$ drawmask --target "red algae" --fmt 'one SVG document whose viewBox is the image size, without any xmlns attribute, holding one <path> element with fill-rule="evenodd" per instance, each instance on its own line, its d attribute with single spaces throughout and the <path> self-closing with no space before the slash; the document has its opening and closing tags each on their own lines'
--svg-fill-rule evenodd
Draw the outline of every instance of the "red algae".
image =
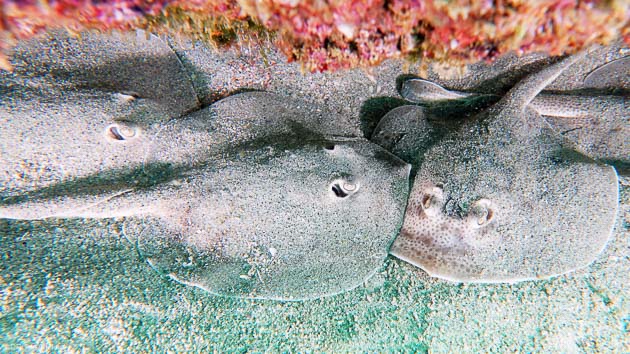
<svg viewBox="0 0 630 354">
<path fill-rule="evenodd" d="M 230 44 L 248 36 L 258 37 L 262 33 L 273 36 L 275 45 L 292 61 L 299 61 L 308 71 L 323 71 L 377 64 L 387 58 L 412 56 L 456 65 L 482 60 L 491 60 L 508 51 L 521 53 L 544 51 L 551 55 L 568 54 L 595 43 L 605 44 L 620 36 L 630 45 L 630 3 L 624 0 L 593 1 L 559 0 L 498 0 L 494 1 L 440 0 L 351 0 L 307 1 L 285 0 L 103 0 L 98 2 L 83 0 L 0 0 L 0 50 L 6 53 L 17 40 L 29 38 L 48 29 L 64 28 L 74 32 L 91 29 L 104 30 L 141 28 L 160 33 L 187 35 L 216 44 Z M 0 56 L 0 66 L 9 68 L 8 59 Z"/>
</svg>

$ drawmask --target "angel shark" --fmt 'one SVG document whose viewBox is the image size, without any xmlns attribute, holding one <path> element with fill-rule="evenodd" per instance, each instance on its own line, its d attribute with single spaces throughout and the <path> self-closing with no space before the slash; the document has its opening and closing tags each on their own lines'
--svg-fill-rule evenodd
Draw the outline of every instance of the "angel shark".
<svg viewBox="0 0 630 354">
<path fill-rule="evenodd" d="M 17 73 L 2 77 L 0 149 L 0 218 L 31 220 L 51 218 L 123 218 L 123 232 L 153 268 L 177 281 L 221 295 L 288 300 L 316 298 L 355 288 L 380 268 L 388 252 L 428 271 L 431 275 L 455 281 L 499 282 L 532 279 L 564 273 L 589 263 L 601 250 L 610 234 L 617 203 L 616 174 L 612 168 L 567 152 L 562 141 L 527 104 L 556 76 L 580 57 L 569 58 L 523 80 L 495 105 L 477 117 L 457 123 L 457 129 L 433 128 L 420 107 L 409 106 L 394 110 L 381 123 L 373 139 L 403 157 L 406 141 L 428 148 L 422 159 L 408 200 L 410 165 L 382 148 L 335 124 L 344 120 L 321 107 L 269 93 L 251 92 L 234 95 L 202 108 L 180 60 L 160 38 L 142 35 L 134 38 L 87 36 L 79 43 L 71 39 L 54 41 L 59 53 L 26 48 L 26 53 L 46 53 L 14 64 Z M 97 54 L 110 60 L 104 63 L 88 60 Z M 133 61 L 125 56 L 128 52 L 140 53 Z M 40 67 L 50 68 L 53 75 L 37 71 Z M 399 140 L 398 129 L 408 133 Z M 169 70 L 154 71 L 155 65 Z"/>
<path fill-rule="evenodd" d="M 390 244 L 400 227 L 408 194 L 410 166 L 377 145 L 323 122 L 336 120 L 333 114 L 305 103 L 264 92 L 249 92 L 234 95 L 201 108 L 179 60 L 159 37 L 128 38 L 123 34 L 119 39 L 107 37 L 106 42 L 118 41 L 111 47 L 137 53 L 135 46 L 157 48 L 164 72 L 175 73 L 176 81 L 148 68 L 136 67 L 133 83 L 108 79 L 114 70 L 101 62 L 94 66 L 82 59 L 74 76 L 69 52 L 78 52 L 83 59 L 97 53 L 108 59 L 114 54 L 102 42 L 101 36 L 62 40 L 57 45 L 65 50 L 52 57 L 38 58 L 38 66 L 31 65 L 26 54 L 23 66 L 17 58 L 16 71 L 2 79 L 4 90 L 0 105 L 0 183 L 0 218 L 29 220 L 53 218 L 124 218 L 123 229 L 127 238 L 136 245 L 141 256 L 155 269 L 177 281 L 223 295 L 256 298 L 298 300 L 333 294 L 356 287 L 383 265 Z M 129 69 L 159 55 L 155 53 L 131 62 Z M 31 71 L 46 64 L 57 76 Z M 111 63 L 114 68 L 128 62 L 123 55 Z M 60 76 L 83 78 L 81 86 Z M 169 93 L 178 91 L 178 105 Z"/>
<path fill-rule="evenodd" d="M 614 169 L 571 150 L 569 142 L 549 125 L 531 103 L 540 98 L 536 96 L 561 73 L 582 58 L 585 52 L 564 59 L 523 79 L 496 103 L 475 116 L 463 119 L 427 120 L 429 109 L 417 106 L 404 106 L 391 111 L 377 126 L 372 140 L 388 148 L 395 154 L 415 164 L 416 174 L 406 212 L 403 226 L 390 251 L 395 256 L 420 267 L 433 276 L 457 282 L 513 282 L 551 277 L 589 265 L 602 250 L 611 236 L 618 205 L 618 180 Z M 441 90 L 442 98 L 455 99 L 459 94 Z M 426 95 L 420 90 L 410 89 L 406 94 Z"/>
</svg>

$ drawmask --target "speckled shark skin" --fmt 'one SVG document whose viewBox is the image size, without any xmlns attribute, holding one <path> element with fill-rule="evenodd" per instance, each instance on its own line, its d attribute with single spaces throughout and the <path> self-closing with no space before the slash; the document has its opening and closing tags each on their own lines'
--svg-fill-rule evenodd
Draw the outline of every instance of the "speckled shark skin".
<svg viewBox="0 0 630 354">
<path fill-rule="evenodd" d="M 630 75 L 630 57 L 625 57 L 603 64 L 583 78 L 583 86 L 578 92 L 542 92 L 533 98 L 529 106 L 544 117 L 554 131 L 563 136 L 573 148 L 590 157 L 607 162 L 627 166 L 630 162 L 630 100 L 627 94 L 619 93 L 607 94 L 601 91 L 609 90 L 616 85 L 623 87 L 629 85 L 625 81 Z M 502 97 L 497 95 L 449 90 L 433 82 L 421 79 L 412 79 L 404 82 L 401 89 L 401 94 L 406 100 L 423 105 L 446 104 L 458 101 L 464 102 L 468 101 L 495 102 Z"/>
<path fill-rule="evenodd" d="M 44 74 L 44 89 L 34 91 L 26 85 L 13 85 L 0 105 L 2 178 L 0 218 L 33 220 L 55 218 L 124 218 L 124 233 L 150 265 L 171 279 L 218 294 L 251 298 L 298 300 L 333 294 L 355 288 L 382 266 L 392 241 L 400 227 L 408 193 L 409 165 L 366 139 L 323 128 L 319 121 L 330 113 L 306 103 L 265 92 L 238 93 L 200 110 L 193 99 L 177 113 L 170 109 L 169 95 L 145 98 L 142 85 L 133 94 L 124 90 L 122 83 L 114 82 L 108 88 L 67 86 Z M 30 71 L 18 69 L 8 82 L 27 82 Z M 185 80 L 171 83 L 174 90 L 192 90 Z M 171 79 L 151 75 L 157 86 Z M 178 59 L 171 55 L 169 64 L 177 71 Z"/>
<path fill-rule="evenodd" d="M 51 218 L 125 218 L 124 233 L 151 266 L 176 281 L 222 295 L 298 301 L 333 294 L 358 286 L 381 265 L 388 252 L 446 280 L 471 282 L 509 282 L 554 276 L 590 263 L 607 242 L 617 208 L 617 181 L 613 168 L 564 155 L 563 141 L 544 124 L 539 112 L 531 109 L 538 93 L 579 56 L 557 63 L 522 81 L 489 110 L 443 134 L 421 159 L 400 237 L 388 248 L 401 226 L 411 166 L 374 144 L 322 122 L 335 115 L 311 104 L 264 92 L 236 94 L 202 109 L 177 57 L 157 37 L 148 38 L 168 66 L 171 77 L 151 76 L 132 84 L 120 78 L 92 85 L 113 73 L 94 68 L 94 76 L 79 76 L 79 85 L 25 70 L 10 78 L 0 115 L 6 128 L 2 136 L 3 187 L 0 217 L 31 220 Z M 406 106 L 393 110 L 379 126 L 373 140 L 386 146 L 392 123 L 401 124 L 426 138 L 433 133 L 418 106 Z M 445 99 L 459 99 L 462 93 L 445 91 Z M 52 63 L 72 72 L 65 59 Z M 393 142 L 393 151 L 400 155 L 400 141 Z M 174 99 L 166 82 L 178 88 Z M 586 188 L 581 181 L 587 178 L 593 183 Z M 425 144 L 416 135 L 413 143 Z M 16 146 L 14 140 L 30 143 Z M 42 84 L 35 91 L 32 82 Z"/>
<path fill-rule="evenodd" d="M 0 72 L 0 123 L 3 128 L 0 132 L 0 192 L 3 196 L 12 196 L 51 186 L 70 179 L 87 178 L 105 170 L 138 168 L 145 159 L 147 134 L 133 137 L 139 125 L 167 121 L 199 108 L 199 103 L 191 82 L 180 61 L 167 44 L 158 38 L 141 33 L 100 36 L 87 34 L 81 38 L 51 38 L 23 43 L 23 50 L 15 52 L 14 73 Z"/>
<path fill-rule="evenodd" d="M 523 79 L 498 102 L 477 116 L 454 123 L 449 127 L 436 127 L 426 119 L 426 110 L 417 106 L 399 107 L 387 115 L 376 130 L 372 140 L 387 147 L 400 156 L 407 159 L 410 150 L 420 154 L 416 175 L 400 236 L 395 241 L 390 251 L 393 255 L 420 267 L 433 276 L 457 282 L 513 282 L 551 277 L 589 265 L 602 250 L 611 236 L 618 204 L 618 184 L 615 169 L 567 151 L 565 140 L 551 129 L 538 112 L 529 106 L 533 99 L 563 71 L 582 58 L 582 54 L 567 58 Z M 439 129 L 440 139 L 431 141 L 431 137 Z"/>
</svg>

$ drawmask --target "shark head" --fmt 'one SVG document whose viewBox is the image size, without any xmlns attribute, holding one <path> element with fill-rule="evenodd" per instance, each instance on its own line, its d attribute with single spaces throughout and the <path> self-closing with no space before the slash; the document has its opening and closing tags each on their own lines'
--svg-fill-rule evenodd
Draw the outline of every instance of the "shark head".
<svg viewBox="0 0 630 354">
<path fill-rule="evenodd" d="M 528 106 L 534 96 L 563 70 L 578 59 L 579 55 L 559 62 L 523 80 L 496 104 L 481 114 L 463 123 L 458 129 L 447 134 L 425 151 L 415 179 L 401 232 L 391 248 L 392 254 L 422 268 L 433 276 L 459 282 L 510 282 L 543 278 L 564 273 L 589 264 L 601 252 L 612 232 L 618 202 L 617 177 L 613 168 L 596 162 L 566 149 L 561 138 L 552 131 L 538 113 Z"/>
<path fill-rule="evenodd" d="M 125 217 L 125 236 L 136 245 L 143 258 L 160 272 L 182 283 L 196 286 L 217 294 L 243 297 L 294 300 L 333 294 L 358 286 L 381 266 L 400 227 L 408 193 L 409 165 L 380 147 L 362 138 L 330 135 L 328 131 L 318 131 L 317 116 L 307 114 L 307 104 L 264 92 L 251 92 L 232 96 L 181 118 L 154 122 L 118 120 L 105 120 L 86 125 L 82 141 L 87 149 L 80 149 L 70 140 L 51 145 L 56 154 L 46 154 L 46 144 L 35 145 L 33 159 L 44 158 L 69 164 L 66 179 L 41 181 L 1 199 L 0 217 L 19 219 Z M 69 130 L 85 117 L 81 115 L 68 115 L 62 122 Z M 83 154 L 81 161 L 74 161 L 75 154 Z M 7 155 L 8 162 L 19 164 L 17 160 Z"/>
<path fill-rule="evenodd" d="M 399 229 L 407 197 L 409 166 L 379 147 L 364 140 L 344 141 L 322 140 L 302 143 L 298 146 L 279 146 L 243 151 L 232 158 L 213 161 L 180 181 L 176 188 L 170 187 L 161 191 L 160 201 L 150 215 L 159 217 L 152 225 L 144 217 L 127 220 L 127 233 L 136 241 L 140 252 L 152 266 L 177 281 L 223 295 L 294 300 L 333 294 L 356 287 L 380 267 L 388 252 L 389 246 Z"/>
<path fill-rule="evenodd" d="M 0 132 L 0 198 L 9 198 L 74 180 L 89 178 L 107 170 L 141 168 L 146 156 L 151 150 L 152 127 L 198 108 L 199 104 L 194 88 L 180 60 L 166 42 L 155 36 L 140 31 L 136 33 L 122 33 L 106 36 L 86 33 L 80 40 L 59 32 L 56 36 L 21 42 L 16 51 L 16 72 L 1 75 L 0 122 L 3 128 Z"/>
</svg>

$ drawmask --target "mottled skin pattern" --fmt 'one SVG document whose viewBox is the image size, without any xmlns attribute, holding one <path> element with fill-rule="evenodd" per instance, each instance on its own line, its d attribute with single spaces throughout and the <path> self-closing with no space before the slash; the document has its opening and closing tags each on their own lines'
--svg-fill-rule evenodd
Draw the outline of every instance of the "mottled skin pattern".
<svg viewBox="0 0 630 354">
<path fill-rule="evenodd" d="M 19 219 L 125 217 L 124 233 L 150 265 L 175 280 L 222 295 L 290 300 L 312 298 L 344 291 L 358 285 L 373 273 L 387 254 L 390 241 L 400 226 L 407 191 L 408 165 L 364 139 L 336 136 L 321 125 L 321 110 L 268 93 L 247 93 L 233 96 L 191 113 L 198 103 L 196 98 L 185 105 L 158 95 L 148 96 L 122 90 L 117 81 L 106 87 L 52 86 L 41 92 L 33 92 L 24 86 L 3 97 L 3 143 L 0 217 Z M 611 168 L 590 162 L 577 161 L 558 155 L 562 143 L 545 127 L 538 113 L 527 108 L 536 94 L 577 57 L 550 67 L 520 83 L 492 108 L 448 133 L 426 153 L 413 188 L 400 236 L 394 243 L 390 253 L 426 269 L 431 275 L 457 281 L 515 281 L 559 274 L 589 263 L 607 241 L 616 207 L 616 176 Z M 13 148 L 15 134 L 21 142 L 32 137 L 29 150 Z M 168 52 L 166 59 L 177 73 L 182 63 Z M 405 114 L 416 114 L 422 122 L 422 109 L 408 106 Z M 184 91 L 193 92 L 186 79 L 178 83 Z M 598 188 L 585 188 L 580 181 L 587 179 Z M 18 77 L 16 83 L 30 84 L 32 79 Z M 431 131 L 429 124 L 418 128 Z"/>
<path fill-rule="evenodd" d="M 580 59 L 579 54 L 550 66 L 522 80 L 497 103 L 480 114 L 448 127 L 440 127 L 426 120 L 424 109 L 420 107 L 400 108 L 403 117 L 394 114 L 386 116 L 377 128 L 373 141 L 390 145 L 394 154 L 407 157 L 410 151 L 421 154 L 417 171 L 401 233 L 390 250 L 391 254 L 422 268 L 434 276 L 454 281 L 473 282 L 509 282 L 543 278 L 564 273 L 589 264 L 603 248 L 611 234 L 618 202 L 617 177 L 613 168 L 576 155 L 567 150 L 563 139 L 549 128 L 540 114 L 529 106 L 534 97 L 565 69 Z M 398 143 L 386 140 L 389 131 L 398 131 Z M 405 121 L 410 118 L 421 127 L 405 129 Z M 423 141 L 437 131 L 442 135 L 437 141 Z"/>
</svg>

